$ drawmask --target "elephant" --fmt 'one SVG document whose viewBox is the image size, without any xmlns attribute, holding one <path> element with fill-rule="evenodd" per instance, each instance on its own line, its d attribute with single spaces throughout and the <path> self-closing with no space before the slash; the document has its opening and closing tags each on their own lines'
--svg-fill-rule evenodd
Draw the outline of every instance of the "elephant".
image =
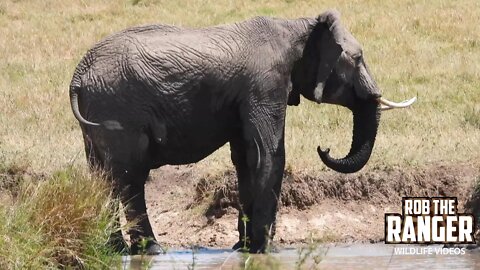
<svg viewBox="0 0 480 270">
<path fill-rule="evenodd" d="M 275 231 L 275 222 L 285 163 L 285 119 L 287 105 L 299 105 L 301 96 L 313 102 L 339 105 L 351 109 L 353 116 L 353 139 L 349 153 L 343 158 L 336 159 L 329 155 L 329 149 L 317 149 L 320 158 L 327 167 L 342 173 L 352 173 L 362 169 L 369 159 L 373 148 L 382 110 L 410 106 L 415 100 L 396 103 L 383 98 L 365 63 L 361 45 L 341 23 L 339 11 L 329 10 L 313 18 L 288 19 L 257 17 L 239 23 L 201 28 L 189 28 L 159 24 L 129 28 L 107 37 L 89 49 L 75 69 L 69 90 L 70 104 L 82 131 L 87 161 L 91 169 L 104 169 L 113 185 L 114 193 L 128 206 L 125 214 L 128 221 L 138 221 L 138 227 L 129 231 L 131 242 L 130 253 L 160 254 L 163 249 L 155 239 L 146 210 L 144 186 L 150 171 L 163 165 L 180 165 L 198 162 L 229 142 L 231 158 L 237 174 L 240 210 L 238 220 L 239 241 L 233 246 L 234 250 L 246 244 L 249 253 L 263 253 L 272 242 Z M 126 245 L 120 232 L 111 236 L 113 244 Z M 138 246 L 139 241 L 148 241 L 142 252 Z M 243 223 L 242 216 L 247 216 L 250 221 Z"/>
</svg>

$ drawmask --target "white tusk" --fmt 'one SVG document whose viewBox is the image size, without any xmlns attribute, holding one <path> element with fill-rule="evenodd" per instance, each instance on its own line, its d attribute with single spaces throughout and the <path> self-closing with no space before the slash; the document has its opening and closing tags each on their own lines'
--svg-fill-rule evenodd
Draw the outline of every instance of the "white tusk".
<svg viewBox="0 0 480 270">
<path fill-rule="evenodd" d="M 387 110 L 393 109 L 395 108 L 391 107 L 381 104 L 380 110 L 384 111 Z"/>
<path fill-rule="evenodd" d="M 410 99 L 399 103 L 393 102 L 383 98 L 378 98 L 377 100 L 380 104 L 384 105 L 386 105 L 381 107 L 382 110 L 386 110 L 396 108 L 403 108 L 411 106 L 416 100 L 418 98 L 414 97 Z"/>
</svg>

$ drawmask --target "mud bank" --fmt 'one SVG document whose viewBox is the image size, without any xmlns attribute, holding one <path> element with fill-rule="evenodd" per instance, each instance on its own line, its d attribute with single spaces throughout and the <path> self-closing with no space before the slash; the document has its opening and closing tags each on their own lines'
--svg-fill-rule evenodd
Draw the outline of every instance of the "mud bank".
<svg viewBox="0 0 480 270">
<path fill-rule="evenodd" d="M 384 228 L 384 213 L 389 212 L 401 212 L 401 196 L 458 196 L 459 210 L 480 213 L 480 193 L 474 193 L 476 183 L 480 177 L 479 166 L 472 164 L 456 164 L 454 165 L 436 165 L 415 169 L 376 169 L 349 175 L 345 175 L 332 172 L 323 172 L 313 176 L 293 171 L 285 171 L 277 223 L 276 243 L 283 245 L 297 245 L 315 239 L 330 242 L 377 242 L 382 240 Z M 147 185 L 147 201 L 148 211 L 157 239 L 163 244 L 170 247 L 187 247 L 193 245 L 221 248 L 227 248 L 237 241 L 236 223 L 238 204 L 235 173 L 230 171 L 214 176 L 200 176 L 195 166 L 167 166 L 152 173 L 151 179 Z"/>
</svg>

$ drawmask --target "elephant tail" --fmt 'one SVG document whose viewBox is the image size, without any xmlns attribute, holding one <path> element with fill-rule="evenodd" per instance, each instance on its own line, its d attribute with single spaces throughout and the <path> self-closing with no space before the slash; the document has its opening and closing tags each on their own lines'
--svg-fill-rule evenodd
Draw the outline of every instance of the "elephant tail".
<svg viewBox="0 0 480 270">
<path fill-rule="evenodd" d="M 82 124 L 89 126 L 101 126 L 109 130 L 123 130 L 123 128 L 119 121 L 114 120 L 110 120 L 104 121 L 100 123 L 97 123 L 86 120 L 81 114 L 79 109 L 78 98 L 78 92 L 81 87 L 80 87 L 73 85 L 70 88 L 70 102 L 73 113 L 76 119 Z"/>
<path fill-rule="evenodd" d="M 81 88 L 72 85 L 70 88 L 70 102 L 73 113 L 76 119 L 81 123 L 85 125 L 94 126 L 100 126 L 100 124 L 98 123 L 91 122 L 85 119 L 81 114 L 79 109 L 78 98 L 78 90 Z"/>
</svg>

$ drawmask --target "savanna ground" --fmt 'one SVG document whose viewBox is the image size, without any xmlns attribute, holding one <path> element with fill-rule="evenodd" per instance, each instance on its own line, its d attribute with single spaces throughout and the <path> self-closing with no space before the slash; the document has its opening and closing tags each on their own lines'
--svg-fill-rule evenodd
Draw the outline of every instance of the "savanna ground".
<svg viewBox="0 0 480 270">
<path fill-rule="evenodd" d="M 391 1 L 370 0 L 360 1 L 288 1 L 188 1 L 134 0 L 130 1 L 56 0 L 35 1 L 31 0 L 18 1 L 5 0 L 0 3 L 0 180 L 38 186 L 40 182 L 57 183 L 59 171 L 67 172 L 66 183 L 73 185 L 85 176 L 86 166 L 80 129 L 71 112 L 68 97 L 68 87 L 74 68 L 88 48 L 105 36 L 130 26 L 155 23 L 175 24 L 179 26 L 198 27 L 234 22 L 261 15 L 291 18 L 314 16 L 329 8 L 335 8 L 341 12 L 343 22 L 363 46 L 365 58 L 385 97 L 398 101 L 417 96 L 419 101 L 411 108 L 383 113 L 372 158 L 362 172 L 347 176 L 331 172 L 320 162 L 315 150 L 316 146 L 330 147 L 334 156 L 342 156 L 348 151 L 351 140 L 351 115 L 346 109 L 327 105 L 317 105 L 302 99 L 300 106 L 289 108 L 286 126 L 287 170 L 276 238 L 280 244 L 299 244 L 311 235 L 330 241 L 378 241 L 382 238 L 384 212 L 400 210 L 400 197 L 406 195 L 443 195 L 458 196 L 462 208 L 467 201 L 473 206 L 472 193 L 480 174 L 480 35 L 479 26 L 480 2 L 475 0 Z M 151 181 L 147 184 L 149 212 L 159 241 L 173 247 L 195 244 L 227 248 L 236 241 L 235 185 L 228 147 L 224 146 L 213 155 L 197 164 L 183 167 L 166 167 L 152 173 Z M 2 185 L 0 213 L 14 220 L 12 213 L 26 210 L 18 207 L 21 196 L 6 195 L 13 185 Z M 0 227 L 0 251 L 14 242 L 6 235 L 16 228 L 11 221 Z M 102 202 L 109 200 L 107 196 L 91 206 L 89 217 L 103 213 Z M 58 196 L 61 206 L 67 196 Z M 0 253 L 0 266 L 5 255 Z M 95 182 L 90 188 L 98 191 Z M 53 241 L 52 246 L 65 244 Z M 79 200 L 94 201 L 80 196 Z M 14 189 L 28 192 L 28 188 Z M 32 216 L 24 224 L 31 224 Z"/>
</svg>

